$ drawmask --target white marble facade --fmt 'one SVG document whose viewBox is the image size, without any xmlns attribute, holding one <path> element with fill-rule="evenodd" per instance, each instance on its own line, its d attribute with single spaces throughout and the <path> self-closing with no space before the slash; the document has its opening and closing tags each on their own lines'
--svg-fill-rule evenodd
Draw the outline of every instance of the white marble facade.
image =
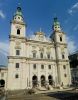
<svg viewBox="0 0 78 100">
<path fill-rule="evenodd" d="M 67 47 L 66 39 L 65 35 L 66 35 L 61 29 L 60 24 L 57 19 L 58 18 L 54 18 L 53 27 L 53 33 L 52 33 L 50 38 L 46 37 L 44 32 L 43 32 L 40 30 L 39 32 L 35 32 L 34 35 L 29 38 L 26 35 L 26 29 L 27 27 L 24 21 L 21 9 L 22 8 L 18 7 L 16 12 L 11 23 L 10 43 L 10 50 L 8 58 L 8 71 L 7 88 L 5 89 L 9 90 L 13 90 L 24 89 L 35 87 L 44 87 L 47 85 L 51 85 L 52 87 L 63 86 L 67 86 L 71 84 L 70 66 L 69 63 Z"/>
</svg>

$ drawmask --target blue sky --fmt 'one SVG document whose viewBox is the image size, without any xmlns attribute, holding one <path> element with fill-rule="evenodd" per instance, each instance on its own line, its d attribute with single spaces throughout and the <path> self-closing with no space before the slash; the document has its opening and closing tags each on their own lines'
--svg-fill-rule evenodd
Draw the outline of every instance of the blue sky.
<svg viewBox="0 0 78 100">
<path fill-rule="evenodd" d="M 8 55 L 9 37 L 8 37 L 10 33 L 10 22 L 12 19 L 17 7 L 19 2 L 21 3 L 21 6 L 24 17 L 24 19 L 27 25 L 27 36 L 31 36 L 34 32 L 39 31 L 40 28 L 42 28 L 42 32 L 43 30 L 48 37 L 52 32 L 52 30 L 53 18 L 57 16 L 59 21 L 60 21 L 63 31 L 66 33 L 67 37 L 68 45 L 70 53 L 71 52 L 73 52 L 78 49 L 78 43 L 77 45 L 78 41 L 78 0 L 0 0 L 0 64 L 6 64 L 6 57 Z M 4 59 L 5 59 L 5 60 L 1 60 Z"/>
</svg>

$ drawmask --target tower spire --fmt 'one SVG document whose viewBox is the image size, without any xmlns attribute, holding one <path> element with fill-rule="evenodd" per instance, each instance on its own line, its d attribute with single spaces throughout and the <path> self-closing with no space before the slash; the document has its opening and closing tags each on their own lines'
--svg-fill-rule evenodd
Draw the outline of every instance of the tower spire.
<svg viewBox="0 0 78 100">
<path fill-rule="evenodd" d="M 21 3 L 20 0 L 19 1 L 17 7 L 17 9 L 13 17 L 13 20 L 16 21 L 23 22 L 24 20 L 23 21 L 23 16 L 21 7 Z"/>
<path fill-rule="evenodd" d="M 61 31 L 60 23 L 59 22 L 57 17 L 54 17 L 53 29 L 55 31 Z"/>
</svg>

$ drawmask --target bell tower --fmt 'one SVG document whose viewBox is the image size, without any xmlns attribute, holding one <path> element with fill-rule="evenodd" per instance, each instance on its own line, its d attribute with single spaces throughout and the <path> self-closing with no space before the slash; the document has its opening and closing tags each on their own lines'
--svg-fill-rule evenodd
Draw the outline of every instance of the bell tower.
<svg viewBox="0 0 78 100">
<path fill-rule="evenodd" d="M 68 52 L 66 40 L 66 34 L 62 31 L 60 23 L 57 18 L 54 18 L 53 27 L 52 26 L 53 30 L 53 33 L 51 37 L 54 42 L 55 47 L 56 57 L 57 71 L 58 83 L 60 86 L 63 85 L 65 86 L 66 84 L 66 86 L 70 84 L 71 82 L 70 68 L 68 56 Z"/>
<path fill-rule="evenodd" d="M 25 25 L 23 16 L 21 7 L 18 6 L 16 12 L 13 17 L 13 20 L 11 22 L 11 34 L 9 35 L 13 36 L 20 37 L 25 37 L 25 31 L 26 27 L 25 26 L 27 25 Z"/>
<path fill-rule="evenodd" d="M 26 43 L 25 32 L 26 27 L 25 26 L 27 25 L 25 25 L 23 16 L 21 7 L 17 7 L 16 13 L 14 14 L 13 19 L 11 22 L 11 31 L 9 39 L 10 37 L 10 44 L 9 48 L 10 50 L 8 58 L 8 85 L 7 87 L 9 91 L 9 89 L 12 90 L 10 89 L 15 90 L 16 88 L 16 90 L 21 88 L 22 89 L 26 88 L 26 82 L 24 82 L 24 78 L 23 78 L 25 74 L 25 79 L 26 77 L 25 73 L 26 71 L 26 67 L 25 69 L 26 63 L 25 65 L 26 57 L 26 49 L 27 51 L 26 47 Z"/>
</svg>

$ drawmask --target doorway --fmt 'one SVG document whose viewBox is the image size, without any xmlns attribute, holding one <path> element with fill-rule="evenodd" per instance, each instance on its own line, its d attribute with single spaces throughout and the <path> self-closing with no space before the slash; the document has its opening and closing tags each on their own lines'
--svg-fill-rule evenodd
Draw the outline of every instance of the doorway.
<svg viewBox="0 0 78 100">
<path fill-rule="evenodd" d="M 43 74 L 41 77 L 41 85 L 42 87 L 45 86 L 45 76 Z"/>
<path fill-rule="evenodd" d="M 35 74 L 32 78 L 32 81 L 33 87 L 37 87 L 37 82 L 38 80 L 36 75 Z"/>
</svg>

